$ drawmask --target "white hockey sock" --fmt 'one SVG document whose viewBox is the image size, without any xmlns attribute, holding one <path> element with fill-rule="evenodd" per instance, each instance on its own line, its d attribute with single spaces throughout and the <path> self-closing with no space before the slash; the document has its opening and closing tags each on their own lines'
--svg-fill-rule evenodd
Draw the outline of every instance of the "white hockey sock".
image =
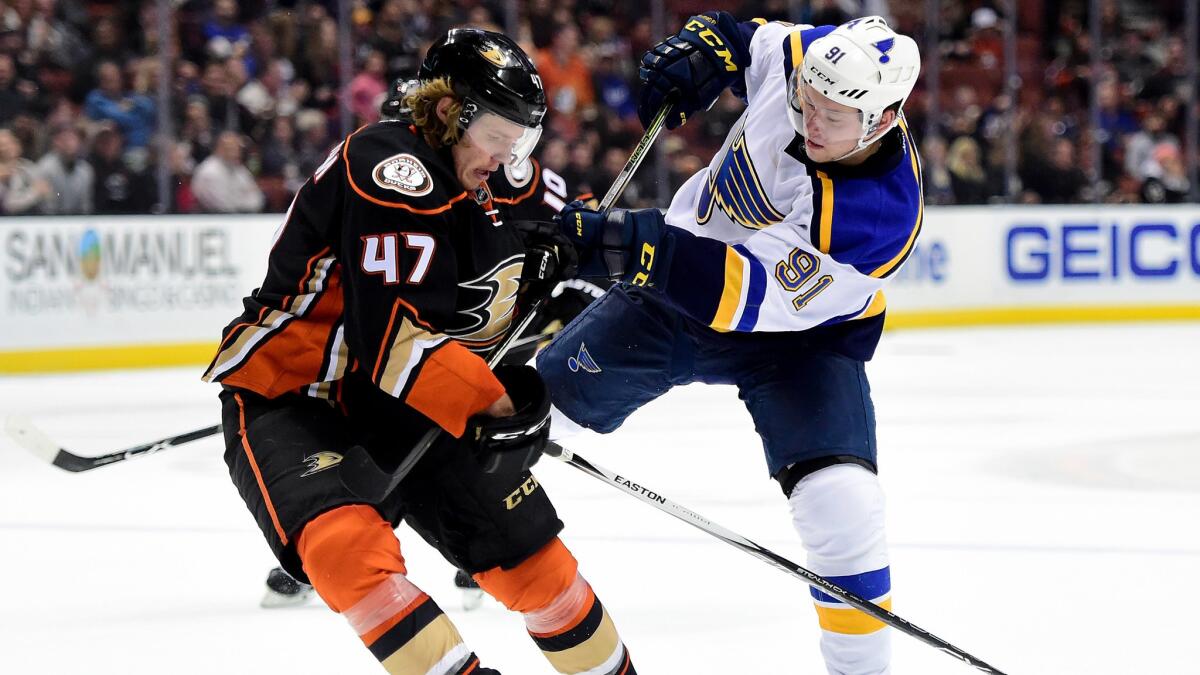
<svg viewBox="0 0 1200 675">
<path fill-rule="evenodd" d="M 884 497 L 876 475 L 858 465 L 840 464 L 819 470 L 803 478 L 793 490 L 789 500 L 794 525 L 808 553 L 808 569 L 827 578 L 839 586 L 888 609 L 891 605 L 890 572 L 884 528 Z M 891 629 L 875 619 L 826 594 L 813 590 L 812 595 L 821 628 L 821 650 L 830 675 L 885 675 L 889 673 Z"/>
</svg>

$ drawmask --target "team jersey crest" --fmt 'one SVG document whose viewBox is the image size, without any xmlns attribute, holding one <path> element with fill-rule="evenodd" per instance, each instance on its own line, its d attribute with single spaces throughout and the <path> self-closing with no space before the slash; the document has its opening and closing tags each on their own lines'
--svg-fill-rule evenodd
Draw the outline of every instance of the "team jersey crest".
<svg viewBox="0 0 1200 675">
<path fill-rule="evenodd" d="M 433 182 L 428 171 L 418 158 L 408 153 L 403 153 L 388 158 L 378 163 L 371 174 L 375 183 L 382 188 L 393 190 L 409 196 L 422 196 L 430 193 L 433 188 Z"/>
<path fill-rule="evenodd" d="M 486 273 L 468 281 L 459 282 L 460 293 L 465 297 L 469 295 L 479 298 L 479 302 L 468 309 L 459 311 L 458 315 L 467 321 L 466 325 L 445 330 L 446 334 L 465 344 L 468 348 L 475 349 L 490 346 L 504 335 L 512 318 L 519 288 L 524 256 L 516 255 L 503 260 Z"/>
<path fill-rule="evenodd" d="M 715 172 L 709 169 L 706 181 L 702 185 L 697 207 L 696 220 L 701 226 L 710 220 L 715 206 L 732 221 L 746 228 L 759 229 L 781 222 L 784 218 L 783 214 L 773 206 L 765 191 L 746 143 L 745 121 L 729 146 L 721 163 Z"/>
</svg>

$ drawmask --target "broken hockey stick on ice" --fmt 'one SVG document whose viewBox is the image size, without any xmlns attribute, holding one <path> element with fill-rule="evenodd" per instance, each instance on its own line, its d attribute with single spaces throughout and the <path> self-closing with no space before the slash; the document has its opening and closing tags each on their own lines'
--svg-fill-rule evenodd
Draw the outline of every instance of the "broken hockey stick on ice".
<svg viewBox="0 0 1200 675">
<path fill-rule="evenodd" d="M 731 531 L 651 490 L 646 486 L 622 477 L 579 456 L 551 440 L 543 452 L 566 463 L 590 476 L 608 484 L 781 570 L 896 629 L 909 635 L 986 673 L 1004 675 L 1003 672 L 885 609 L 838 586 L 826 579 L 736 533 Z"/>
<path fill-rule="evenodd" d="M 425 434 L 394 471 L 388 472 L 378 467 L 364 447 L 356 446 L 348 450 L 339 467 L 339 472 L 342 484 L 356 495 L 372 503 L 381 502 L 403 479 L 424 455 L 441 434 L 442 428 L 435 426 Z M 673 98 L 667 98 L 599 205 L 600 210 L 608 209 L 616 203 L 662 130 L 665 122 L 666 115 L 673 103 Z M 489 367 L 494 367 L 511 347 L 515 338 L 520 335 L 544 302 L 543 298 L 538 300 L 526 315 L 520 326 L 511 332 L 505 342 L 498 346 L 488 358 Z"/>
<path fill-rule="evenodd" d="M 80 456 L 58 445 L 48 437 L 27 418 L 17 416 L 8 418 L 6 422 L 6 431 L 10 437 L 20 445 L 42 459 L 62 469 L 72 472 L 81 472 L 122 461 L 152 454 L 220 433 L 221 425 L 216 425 L 203 428 L 102 455 L 92 457 Z"/>
</svg>

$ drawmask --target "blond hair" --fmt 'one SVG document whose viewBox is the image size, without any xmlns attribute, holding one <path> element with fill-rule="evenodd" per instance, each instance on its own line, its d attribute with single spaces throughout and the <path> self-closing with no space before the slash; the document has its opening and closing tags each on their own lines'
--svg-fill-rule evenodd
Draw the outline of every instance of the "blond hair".
<svg viewBox="0 0 1200 675">
<path fill-rule="evenodd" d="M 458 117 L 462 107 L 462 101 L 455 94 L 447 78 L 439 78 L 423 82 L 405 96 L 401 107 L 410 109 L 414 124 L 422 133 L 429 144 L 435 148 L 456 143 L 459 139 L 461 134 Z M 453 101 L 446 110 L 447 121 L 442 121 L 437 114 L 437 103 L 444 97 L 453 97 Z"/>
</svg>

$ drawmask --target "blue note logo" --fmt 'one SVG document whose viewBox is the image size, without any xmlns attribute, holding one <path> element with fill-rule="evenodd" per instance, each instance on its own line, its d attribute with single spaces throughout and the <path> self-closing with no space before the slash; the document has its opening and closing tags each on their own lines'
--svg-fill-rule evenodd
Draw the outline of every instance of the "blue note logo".
<svg viewBox="0 0 1200 675">
<path fill-rule="evenodd" d="M 602 370 L 587 351 L 586 344 L 581 342 L 580 347 L 576 356 L 568 357 L 567 362 L 569 369 L 573 372 L 577 372 L 581 369 L 590 373 L 598 373 Z"/>
<path fill-rule="evenodd" d="M 881 52 L 880 63 L 889 63 L 890 57 L 886 54 L 893 49 L 895 42 L 895 38 L 889 38 L 873 43 L 873 46 Z"/>
</svg>

